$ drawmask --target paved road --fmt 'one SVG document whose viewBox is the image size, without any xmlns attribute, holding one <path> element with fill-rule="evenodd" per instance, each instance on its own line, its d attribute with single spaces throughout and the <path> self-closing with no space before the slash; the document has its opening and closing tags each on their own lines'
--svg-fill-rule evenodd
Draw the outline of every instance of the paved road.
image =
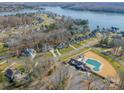
<svg viewBox="0 0 124 93">
<path fill-rule="evenodd" d="M 86 47 L 90 47 L 97 44 L 98 42 L 97 38 L 96 40 L 91 41 L 84 45 L 80 47 L 75 49 L 75 50 L 68 52 L 64 54 L 59 57 L 56 57 L 59 59 L 61 57 L 65 57 L 71 54 L 75 54 L 76 52 L 81 50 L 85 48 Z"/>
<path fill-rule="evenodd" d="M 68 45 L 74 49 L 77 49 L 72 45 L 70 44 Z"/>
<path fill-rule="evenodd" d="M 56 57 L 57 56 L 54 51 L 54 49 L 51 49 L 50 52 L 52 53 L 53 57 Z"/>
</svg>

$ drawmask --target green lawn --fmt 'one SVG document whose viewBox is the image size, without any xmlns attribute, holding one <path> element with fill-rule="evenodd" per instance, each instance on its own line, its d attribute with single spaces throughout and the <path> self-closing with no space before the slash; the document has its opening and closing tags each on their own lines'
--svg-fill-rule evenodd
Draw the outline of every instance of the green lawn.
<svg viewBox="0 0 124 93">
<path fill-rule="evenodd" d="M 85 36 L 84 34 L 79 34 L 80 37 Z"/>
<path fill-rule="evenodd" d="M 7 51 L 8 53 L 8 48 L 4 47 L 4 45 L 2 44 L 0 44 L 0 56 L 2 56 L 6 55 Z"/>
<path fill-rule="evenodd" d="M 78 48 L 87 43 L 96 39 L 97 38 L 92 38 L 82 41 L 78 44 L 71 44 L 76 48 Z"/>
<path fill-rule="evenodd" d="M 91 38 L 80 42 L 81 45 L 85 44 L 96 39 L 97 38 Z"/>
<path fill-rule="evenodd" d="M 48 52 L 44 54 L 44 56 L 43 54 L 44 58 L 48 59 L 54 56 L 52 54 L 51 52 Z"/>
<path fill-rule="evenodd" d="M 90 48 L 84 48 L 84 49 L 76 51 L 75 53 L 64 57 L 61 57 L 60 60 L 63 61 L 67 60 L 72 56 L 77 55 L 75 54 L 80 54 L 80 53 L 85 51 L 89 49 Z M 96 40 L 94 39 L 96 38 L 91 38 L 89 39 L 88 39 L 84 41 L 82 41 L 78 44 L 71 44 L 76 48 L 78 48 L 87 43 L 90 41 Z M 60 53 L 65 54 L 69 52 L 75 50 L 73 48 L 69 47 L 67 48 L 61 49 L 60 50 L 59 49 Z"/>
<path fill-rule="evenodd" d="M 0 72 L 4 70 L 7 66 L 8 66 L 10 65 L 6 63 L 1 65 L 0 66 Z"/>
<path fill-rule="evenodd" d="M 86 51 L 90 49 L 91 48 L 86 48 L 88 47 L 81 49 L 82 50 L 77 50 L 77 51 L 71 54 L 69 54 L 65 56 L 61 56 L 60 58 L 60 62 L 67 61 L 72 58 Z"/>
<path fill-rule="evenodd" d="M 82 46 L 81 44 L 71 44 L 76 48 L 78 48 Z"/>
<path fill-rule="evenodd" d="M 62 54 L 66 54 L 65 53 L 75 50 L 71 47 L 66 48 L 60 49 L 59 48 L 59 52 Z"/>
<path fill-rule="evenodd" d="M 121 58 L 121 59 L 124 63 L 124 58 L 122 57 Z"/>
</svg>

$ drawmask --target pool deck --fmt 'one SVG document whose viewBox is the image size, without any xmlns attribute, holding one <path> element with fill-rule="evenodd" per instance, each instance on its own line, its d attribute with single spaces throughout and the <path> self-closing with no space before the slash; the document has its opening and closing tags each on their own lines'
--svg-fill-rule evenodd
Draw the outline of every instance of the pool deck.
<svg viewBox="0 0 124 93">
<path fill-rule="evenodd" d="M 119 77 L 115 69 L 114 70 L 114 66 L 113 68 L 112 66 L 109 61 L 108 61 L 102 57 L 95 53 L 91 51 L 89 51 L 83 54 L 84 56 L 84 58 L 93 58 L 99 61 L 100 63 L 101 61 L 102 67 L 99 72 L 95 72 L 98 74 L 106 78 L 110 78 L 114 80 L 115 82 L 115 80 L 118 81 L 119 79 Z"/>
</svg>

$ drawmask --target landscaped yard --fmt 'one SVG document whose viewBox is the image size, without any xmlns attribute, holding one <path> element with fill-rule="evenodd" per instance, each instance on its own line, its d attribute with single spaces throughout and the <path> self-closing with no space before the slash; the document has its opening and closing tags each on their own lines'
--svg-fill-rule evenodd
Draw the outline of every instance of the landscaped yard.
<svg viewBox="0 0 124 93">
<path fill-rule="evenodd" d="M 66 61 L 64 62 L 66 62 L 72 58 L 78 55 L 79 55 L 84 52 L 90 49 L 91 48 L 86 48 L 88 47 L 81 49 L 82 50 L 77 50 L 74 52 L 67 55 L 66 54 L 60 57 L 60 62 Z"/>
<path fill-rule="evenodd" d="M 46 59 L 48 59 L 54 56 L 52 54 L 51 52 L 47 52 L 41 56 L 45 58 Z"/>
<path fill-rule="evenodd" d="M 74 47 L 78 48 L 83 45 L 87 43 L 96 39 L 97 38 L 92 38 L 82 41 L 78 44 L 73 44 Z"/>
<path fill-rule="evenodd" d="M 7 63 L 3 63 L 5 64 L 0 65 L 0 72 L 4 70 L 5 68 L 9 66 L 9 64 Z"/>
<path fill-rule="evenodd" d="M 5 55 L 8 50 L 8 48 L 5 48 L 3 45 L 3 43 L 0 43 L 0 56 L 5 56 Z"/>
<path fill-rule="evenodd" d="M 45 14 L 41 15 L 41 16 L 44 20 L 45 21 L 41 24 L 44 26 L 45 24 L 45 26 L 49 26 L 50 24 L 54 23 L 54 20 L 50 18 Z"/>
<path fill-rule="evenodd" d="M 74 50 L 72 47 L 68 47 L 68 48 L 59 49 L 59 52 L 62 54 L 64 54 Z"/>
<path fill-rule="evenodd" d="M 79 44 L 74 44 L 72 45 L 76 48 L 78 48 L 82 46 L 79 42 Z"/>
<path fill-rule="evenodd" d="M 80 43 L 83 44 L 87 43 L 96 39 L 97 38 L 92 38 L 85 40 Z"/>
</svg>

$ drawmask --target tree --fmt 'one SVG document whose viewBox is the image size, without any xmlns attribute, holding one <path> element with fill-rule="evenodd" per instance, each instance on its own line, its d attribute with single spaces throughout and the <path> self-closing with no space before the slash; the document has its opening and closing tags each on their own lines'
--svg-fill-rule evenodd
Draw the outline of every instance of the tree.
<svg viewBox="0 0 124 93">
<path fill-rule="evenodd" d="M 49 82 L 47 88 L 48 89 L 56 90 L 60 90 L 67 89 L 71 76 L 67 67 L 62 67 L 59 71 L 58 69 L 58 73 L 56 73 L 56 77 L 54 78 L 56 78 L 54 82 L 50 81 Z"/>
</svg>

